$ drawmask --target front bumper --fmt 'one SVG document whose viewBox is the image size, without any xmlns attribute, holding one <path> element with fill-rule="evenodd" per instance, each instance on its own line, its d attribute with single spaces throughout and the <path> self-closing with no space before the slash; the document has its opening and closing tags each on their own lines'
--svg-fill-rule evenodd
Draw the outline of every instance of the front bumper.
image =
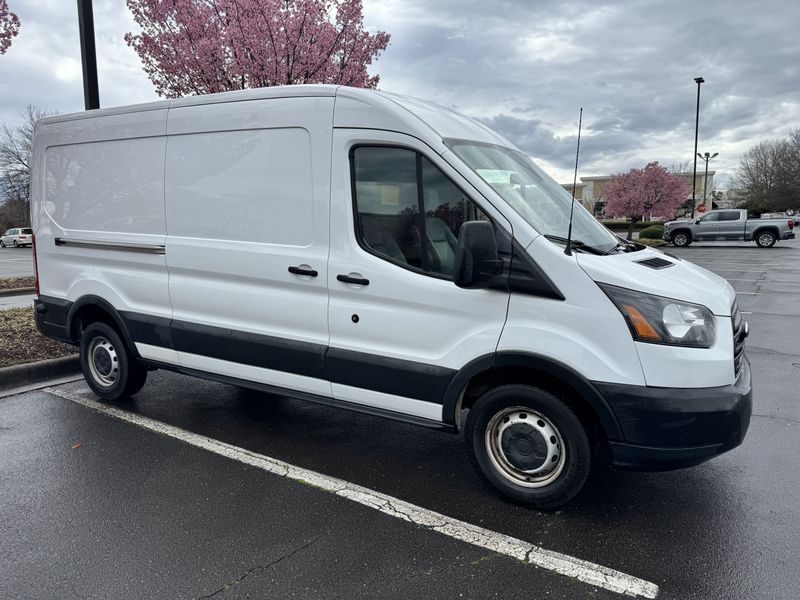
<svg viewBox="0 0 800 600">
<path fill-rule="evenodd" d="M 624 440 L 609 442 L 615 467 L 634 470 L 671 470 L 700 464 L 741 444 L 747 431 L 752 411 L 752 387 L 749 363 L 745 356 L 737 382 L 728 386 L 708 388 L 662 388 L 605 383 L 594 383 L 617 418 Z"/>
</svg>

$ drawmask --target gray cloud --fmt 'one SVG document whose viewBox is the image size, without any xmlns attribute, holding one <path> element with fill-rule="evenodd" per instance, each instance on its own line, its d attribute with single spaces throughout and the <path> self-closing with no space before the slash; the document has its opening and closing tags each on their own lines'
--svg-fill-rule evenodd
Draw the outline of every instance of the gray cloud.
<svg viewBox="0 0 800 600">
<path fill-rule="evenodd" d="M 688 0 L 656 0 L 583 2 L 546 0 L 365 0 L 365 26 L 391 32 L 392 44 L 372 68 L 381 75 L 381 88 L 431 99 L 478 118 L 537 159 L 559 179 L 571 179 L 579 107 L 585 107 L 580 175 L 615 173 L 656 160 L 668 165 L 691 161 L 693 152 L 696 76 L 705 76 L 701 101 L 700 150 L 721 153 L 714 165 L 723 178 L 733 171 L 742 152 L 763 139 L 782 136 L 800 124 L 800 37 L 796 34 L 800 5 L 782 0 L 755 0 L 699 3 Z M 35 3 L 16 2 L 24 26 L 13 47 L 0 60 L 0 121 L 14 120 L 20 107 L 28 102 L 64 112 L 83 108 L 74 2 L 40 0 Z M 125 46 L 121 36 L 134 26 L 122 0 L 94 0 L 100 62 L 101 100 L 105 106 L 150 100 L 156 97 L 133 51 Z"/>
<path fill-rule="evenodd" d="M 705 76 L 701 97 L 700 148 L 721 153 L 715 164 L 724 177 L 736 166 L 740 153 L 764 138 L 781 136 L 800 123 L 800 43 L 795 26 L 800 20 L 800 5 L 776 0 L 761 2 L 695 3 L 687 0 L 589 3 L 524 2 L 468 3 L 446 0 L 429 9 L 419 0 L 399 2 L 367 4 L 367 13 L 393 33 L 393 44 L 379 63 L 384 88 L 434 97 L 440 102 L 482 119 L 531 155 L 544 161 L 555 175 L 564 179 L 573 160 L 578 107 L 584 106 L 581 175 L 617 172 L 655 160 L 668 164 L 691 161 L 693 153 L 696 88 L 693 77 Z"/>
</svg>

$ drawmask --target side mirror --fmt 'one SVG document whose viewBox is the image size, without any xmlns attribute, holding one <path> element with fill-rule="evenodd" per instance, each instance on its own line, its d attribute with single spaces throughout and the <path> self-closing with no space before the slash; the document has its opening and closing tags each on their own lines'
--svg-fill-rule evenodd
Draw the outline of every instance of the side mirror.
<svg viewBox="0 0 800 600">
<path fill-rule="evenodd" d="M 502 269 L 502 262 L 499 258 L 494 229 L 491 223 L 484 221 L 470 221 L 462 224 L 458 240 L 458 246 L 455 259 L 455 267 L 454 282 L 458 287 L 466 289 L 485 289 L 490 286 L 495 276 Z"/>
<path fill-rule="evenodd" d="M 696 218 L 695 220 L 694 218 L 694 223 L 697 224 L 698 224 L 702 221 L 701 220 L 700 218 Z"/>
</svg>

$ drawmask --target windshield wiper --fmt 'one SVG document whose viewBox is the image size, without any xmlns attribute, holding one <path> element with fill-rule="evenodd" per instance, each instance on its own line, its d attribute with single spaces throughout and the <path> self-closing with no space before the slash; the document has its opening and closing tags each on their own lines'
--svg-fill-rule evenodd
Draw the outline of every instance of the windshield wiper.
<svg viewBox="0 0 800 600">
<path fill-rule="evenodd" d="M 579 240 L 573 239 L 569 242 L 574 249 L 598 255 L 606 255 L 610 253 L 587 244 Z M 567 238 L 555 235 L 545 234 L 545 237 L 549 240 L 565 244 L 567 243 Z"/>
<path fill-rule="evenodd" d="M 644 248 L 644 245 L 638 244 L 634 241 L 625 239 L 619 236 L 616 236 L 620 241 L 612 248 L 608 252 L 608 254 L 612 254 L 621 249 L 625 252 L 632 252 L 640 250 Z"/>
</svg>

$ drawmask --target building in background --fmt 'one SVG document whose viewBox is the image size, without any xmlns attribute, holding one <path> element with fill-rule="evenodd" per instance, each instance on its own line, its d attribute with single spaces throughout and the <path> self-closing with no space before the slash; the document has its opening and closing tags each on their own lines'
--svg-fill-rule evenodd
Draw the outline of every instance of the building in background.
<svg viewBox="0 0 800 600">
<path fill-rule="evenodd" d="M 602 206 L 605 201 L 605 188 L 612 176 L 606 175 L 603 176 L 580 177 L 580 181 L 575 184 L 575 198 L 582 203 L 584 207 L 596 215 L 602 212 Z M 722 208 L 727 208 L 719 202 L 719 194 L 714 194 L 714 179 L 715 171 L 708 171 L 708 179 L 706 183 L 704 172 L 697 172 L 695 197 L 697 207 L 703 203 L 704 188 L 707 190 L 705 208 L 700 211 L 712 209 L 712 202 Z M 692 177 L 692 172 L 677 173 L 684 177 L 691 189 Z M 573 185 L 571 182 L 561 184 L 564 189 L 571 193 Z"/>
</svg>

